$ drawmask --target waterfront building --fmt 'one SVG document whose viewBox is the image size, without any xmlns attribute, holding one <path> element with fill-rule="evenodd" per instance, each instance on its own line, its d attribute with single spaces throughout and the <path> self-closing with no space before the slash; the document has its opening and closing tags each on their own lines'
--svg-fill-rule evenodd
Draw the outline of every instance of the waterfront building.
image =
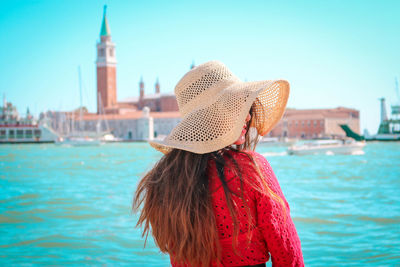
<svg viewBox="0 0 400 267">
<path fill-rule="evenodd" d="M 141 110 L 145 107 L 149 107 L 151 112 L 178 112 L 178 106 L 176 98 L 173 93 L 160 93 L 160 84 L 158 78 L 156 81 L 154 94 L 145 94 L 145 85 L 142 77 L 139 83 L 139 97 L 132 97 L 126 98 L 119 103 L 119 114 L 127 113 L 126 108 L 128 108 L 128 113 L 130 109 Z"/>
<path fill-rule="evenodd" d="M 106 14 L 106 6 L 104 6 L 103 18 L 100 33 L 100 42 L 97 43 L 97 58 L 96 62 L 97 70 L 97 113 L 100 114 L 103 108 L 107 113 L 107 110 L 111 110 L 117 107 L 117 96 L 116 73 L 116 63 L 117 65 L 116 57 L 115 44 L 111 40 L 111 33 Z"/>
<path fill-rule="evenodd" d="M 139 83 L 139 97 L 130 97 L 117 102 L 116 63 L 117 65 L 116 56 L 115 45 L 111 40 L 111 33 L 107 18 L 106 9 L 105 5 L 104 10 L 100 33 L 100 41 L 97 45 L 97 114 L 92 114 L 85 112 L 82 119 L 83 123 L 76 119 L 68 121 L 75 121 L 69 128 L 79 125 L 86 131 L 103 131 L 112 133 L 116 137 L 125 140 L 130 140 L 134 141 L 143 140 L 150 140 L 156 137 L 167 135 L 180 120 L 178 110 L 178 105 L 174 94 L 170 93 L 161 93 L 161 87 L 158 78 L 154 86 L 155 90 L 154 94 L 145 94 L 145 84 L 142 76 Z M 69 117 L 73 116 L 75 114 L 70 114 Z"/>
<path fill-rule="evenodd" d="M 27 108 L 26 115 L 25 117 L 21 117 L 18 112 L 16 107 L 10 102 L 7 102 L 5 96 L 3 96 L 3 106 L 0 107 L 0 125 L 27 125 L 36 124 L 36 122 L 31 114 L 29 110 L 29 108 Z"/>
<path fill-rule="evenodd" d="M 117 67 L 115 43 L 111 42 L 111 31 L 108 22 L 106 12 L 106 6 L 104 6 L 103 16 L 100 33 L 100 40 L 97 44 L 97 58 L 96 62 L 97 70 L 97 114 L 105 113 L 106 114 L 124 114 L 141 110 L 145 107 L 147 107 L 153 112 L 167 112 L 178 111 L 178 107 L 176 99 L 173 94 L 161 94 L 159 80 L 157 79 L 155 86 L 155 94 L 145 95 L 145 85 L 142 77 L 139 83 L 139 97 L 126 98 L 120 102 L 117 101 L 117 90 L 116 69 Z"/>
<path fill-rule="evenodd" d="M 7 103 L 5 99 L 3 101 L 3 105 L 4 106 L 0 107 L 0 116 L 1 122 L 0 120 L 0 125 L 15 124 L 19 123 L 19 115 L 17 110 L 15 106 L 12 105 L 12 103 Z"/>
<path fill-rule="evenodd" d="M 124 114 L 108 114 L 100 115 L 88 113 L 83 115 L 83 122 L 75 121 L 75 128 L 82 124 L 84 132 L 97 131 L 103 131 L 108 132 L 125 141 L 144 141 L 151 140 L 154 138 L 161 138 L 169 134 L 170 132 L 181 120 L 179 112 L 151 112 L 149 108 L 146 107 L 141 111 L 132 112 Z"/>
<path fill-rule="evenodd" d="M 171 93 L 161 93 L 161 87 L 158 78 L 154 86 L 154 94 L 145 94 L 145 84 L 142 76 L 138 85 L 139 97 L 129 97 L 117 102 L 117 93 L 116 70 L 117 66 L 116 55 L 116 45 L 111 40 L 111 34 L 105 7 L 102 20 L 100 34 L 100 40 L 97 44 L 97 58 L 96 62 L 97 80 L 97 113 L 90 113 L 83 107 L 82 117 L 78 116 L 81 109 L 69 112 L 48 112 L 41 117 L 52 118 L 52 127 L 62 135 L 67 134 L 76 129 L 86 132 L 111 133 L 116 137 L 126 141 L 150 140 L 154 138 L 161 138 L 167 135 L 181 121 L 176 97 Z M 274 137 L 312 138 L 341 137 L 345 135 L 339 124 L 348 124 L 353 131 L 360 133 L 359 118 L 359 111 L 347 108 L 340 107 L 335 109 L 288 109 L 279 124 L 270 132 L 269 136 Z M 194 61 L 189 68 L 195 68 Z"/>
<path fill-rule="evenodd" d="M 269 136 L 274 137 L 283 137 L 307 139 L 318 138 L 341 138 L 346 136 L 344 131 L 340 128 L 339 124 L 347 124 L 355 133 L 360 133 L 360 124 L 359 111 L 354 109 L 342 107 L 331 109 L 296 109 L 288 108 L 285 113 L 282 119 L 270 133 Z"/>
<path fill-rule="evenodd" d="M 121 101 L 117 101 L 117 87 L 116 76 L 117 72 L 116 45 L 111 40 L 111 30 L 107 19 L 106 6 L 104 8 L 100 34 L 100 39 L 97 45 L 96 74 L 97 72 L 97 113 L 89 113 L 86 108 L 82 107 L 70 112 L 50 111 L 41 114 L 40 119 L 49 118 L 53 129 L 63 136 L 70 134 L 77 130 L 89 134 L 90 132 L 99 134 L 104 133 L 111 133 L 116 137 L 126 141 L 132 141 L 149 140 L 167 135 L 176 125 L 180 120 L 176 98 L 173 93 L 161 93 L 161 88 L 159 80 L 157 78 L 154 88 L 154 94 L 145 94 L 145 84 L 142 76 L 139 83 L 139 97 L 129 97 Z M 82 116 L 79 115 L 82 108 Z"/>
</svg>

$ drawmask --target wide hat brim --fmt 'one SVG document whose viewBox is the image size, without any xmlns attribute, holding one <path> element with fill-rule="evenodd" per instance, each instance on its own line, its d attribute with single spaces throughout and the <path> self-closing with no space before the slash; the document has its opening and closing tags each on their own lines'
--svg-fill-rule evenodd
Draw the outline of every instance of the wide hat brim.
<svg viewBox="0 0 400 267">
<path fill-rule="evenodd" d="M 289 83 L 284 80 L 264 80 L 266 81 L 246 82 L 237 82 L 225 88 L 207 102 L 193 110 L 184 116 L 181 121 L 163 141 L 150 141 L 149 144 L 156 149 L 166 154 L 174 148 L 188 151 L 199 154 L 209 153 L 231 145 L 240 137 L 245 120 L 253 103 L 256 103 L 254 112 L 261 118 L 261 124 L 253 126 L 257 128 L 258 134 L 263 136 L 269 132 L 279 121 L 282 117 L 287 103 L 290 89 Z"/>
</svg>

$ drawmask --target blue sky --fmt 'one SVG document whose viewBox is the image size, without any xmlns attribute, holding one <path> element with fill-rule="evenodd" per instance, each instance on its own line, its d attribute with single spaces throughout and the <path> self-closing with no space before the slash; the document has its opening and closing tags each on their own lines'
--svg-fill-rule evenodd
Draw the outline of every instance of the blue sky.
<svg viewBox="0 0 400 267">
<path fill-rule="evenodd" d="M 0 7 L 0 60 L 0 93 L 16 105 L 22 114 L 28 106 L 35 114 L 45 110 L 69 110 L 79 106 L 78 66 L 81 65 L 84 89 L 83 102 L 93 112 L 96 108 L 96 75 L 95 71 L 96 43 L 99 37 L 104 3 L 108 5 L 107 14 L 113 40 L 116 44 L 118 100 L 138 95 L 138 83 L 141 76 L 145 79 L 145 93 L 153 93 L 155 80 L 159 77 L 162 92 L 172 92 L 176 83 L 189 68 L 193 60 L 197 64 L 210 60 L 221 60 L 242 80 L 286 79 L 292 84 L 288 106 L 295 108 L 331 108 L 342 106 L 359 109 L 361 113 L 361 127 L 375 133 L 379 124 L 379 97 L 386 97 L 388 105 L 397 102 L 394 86 L 394 77 L 400 75 L 400 1 L 341 1 L 337 0 L 315 1 L 153 1 L 92 0 L 40 1 L 2 0 Z"/>
</svg>

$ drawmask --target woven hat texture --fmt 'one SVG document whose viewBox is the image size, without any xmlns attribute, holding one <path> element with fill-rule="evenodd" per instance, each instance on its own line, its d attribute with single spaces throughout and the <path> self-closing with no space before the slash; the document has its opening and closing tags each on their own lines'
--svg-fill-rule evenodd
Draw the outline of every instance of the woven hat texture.
<svg viewBox="0 0 400 267">
<path fill-rule="evenodd" d="M 216 61 L 211 61 L 196 67 L 185 74 L 175 87 L 175 93 L 182 118 L 180 122 L 163 141 L 152 141 L 148 143 L 163 153 L 168 153 L 172 148 L 176 148 L 200 154 L 212 152 L 231 145 L 238 139 L 242 131 L 245 120 L 253 103 L 256 103 L 255 111 L 259 117 L 263 118 L 259 125 L 253 125 L 260 135 L 266 135 L 282 117 L 287 103 L 289 92 L 289 83 L 284 80 L 248 82 L 243 82 L 230 71 L 223 63 Z"/>
</svg>

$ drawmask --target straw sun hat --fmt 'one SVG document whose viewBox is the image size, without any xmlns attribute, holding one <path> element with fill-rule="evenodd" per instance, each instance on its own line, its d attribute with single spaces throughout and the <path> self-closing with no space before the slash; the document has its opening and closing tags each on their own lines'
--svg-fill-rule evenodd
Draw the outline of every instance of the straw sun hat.
<svg viewBox="0 0 400 267">
<path fill-rule="evenodd" d="M 175 93 L 182 118 L 180 122 L 163 141 L 150 141 L 150 145 L 165 154 L 175 148 L 201 154 L 212 152 L 231 145 L 238 139 L 241 134 L 245 120 L 253 103 L 256 103 L 255 110 L 257 117 L 261 119 L 257 125 L 250 126 L 255 127 L 260 135 L 265 135 L 276 125 L 283 115 L 289 94 L 289 84 L 286 80 L 243 82 L 232 73 L 223 63 L 216 61 L 210 61 L 192 69 L 179 81 L 175 88 Z"/>
</svg>

